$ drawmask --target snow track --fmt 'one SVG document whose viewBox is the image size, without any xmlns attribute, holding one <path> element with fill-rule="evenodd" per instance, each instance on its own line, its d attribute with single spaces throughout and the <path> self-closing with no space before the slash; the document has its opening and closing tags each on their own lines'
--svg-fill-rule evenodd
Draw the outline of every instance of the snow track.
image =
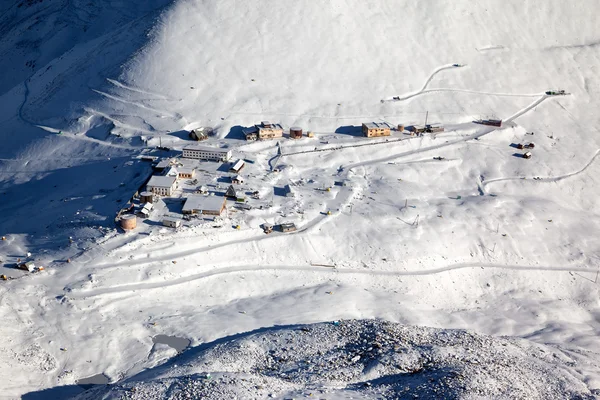
<svg viewBox="0 0 600 400">
<path fill-rule="evenodd" d="M 425 82 L 421 89 L 419 91 L 400 96 L 395 97 L 382 100 L 382 102 L 389 101 L 405 101 L 420 95 L 437 92 L 455 92 L 485 95 L 504 97 L 537 97 L 541 94 L 523 94 L 501 93 L 481 91 L 453 88 L 436 88 L 426 89 L 436 75 L 444 70 L 461 68 L 453 65 L 446 65 L 435 69 Z"/>
<path fill-rule="evenodd" d="M 396 277 L 407 276 L 422 276 L 438 274 L 462 269 L 485 268 L 513 271 L 539 271 L 562 272 L 596 272 L 587 267 L 577 266 L 537 266 L 473 263 L 458 263 L 442 267 L 430 269 L 407 271 L 379 271 L 344 268 L 336 268 L 312 266 L 286 266 L 282 265 L 276 266 L 261 266 L 251 265 L 219 268 L 193 275 L 180 277 L 169 281 L 151 282 L 128 284 L 103 288 L 69 292 L 68 297 L 72 299 L 80 299 L 111 294 L 127 293 L 142 290 L 159 289 L 174 286 L 221 275 L 228 275 L 240 273 L 258 273 L 270 271 L 285 272 L 307 272 L 331 275 L 392 276 Z"/>
<path fill-rule="evenodd" d="M 586 171 L 594 162 L 600 154 L 600 149 L 598 149 L 587 163 L 580 169 L 576 171 L 562 175 L 551 177 L 527 177 L 523 176 L 519 177 L 512 177 L 496 178 L 488 180 L 481 182 L 481 186 L 484 188 L 489 184 L 503 181 L 507 181 L 516 180 L 528 182 L 544 182 L 549 183 L 556 182 L 576 176 Z"/>
</svg>

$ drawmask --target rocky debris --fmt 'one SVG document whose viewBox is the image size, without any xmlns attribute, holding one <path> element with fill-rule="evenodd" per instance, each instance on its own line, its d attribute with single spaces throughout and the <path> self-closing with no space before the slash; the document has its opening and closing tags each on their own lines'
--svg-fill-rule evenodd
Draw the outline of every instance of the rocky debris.
<svg viewBox="0 0 600 400">
<path fill-rule="evenodd" d="M 324 399 L 354 398 L 369 399 L 437 399 L 441 398 L 464 399 L 476 398 L 529 399 L 594 399 L 593 395 L 572 368 L 576 362 L 558 350 L 515 338 L 497 338 L 460 330 L 447 330 L 409 326 L 377 320 L 349 320 L 268 330 L 225 341 L 197 351 L 191 350 L 176 360 L 150 372 L 110 387 L 93 389 L 78 396 L 80 400 L 96 398 L 109 399 L 250 399 L 277 398 L 281 399 L 305 397 Z"/>
</svg>

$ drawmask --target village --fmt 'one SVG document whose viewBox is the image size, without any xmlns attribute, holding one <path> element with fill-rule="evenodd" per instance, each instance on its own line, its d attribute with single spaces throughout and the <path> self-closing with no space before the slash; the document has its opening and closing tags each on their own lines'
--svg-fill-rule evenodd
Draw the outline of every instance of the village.
<svg viewBox="0 0 600 400">
<path fill-rule="evenodd" d="M 275 196 L 291 201 L 290 209 L 301 215 L 304 211 L 293 205 L 298 183 L 288 182 L 279 187 L 265 183 L 273 180 L 266 177 L 280 172 L 281 148 L 277 141 L 278 154 L 270 160 L 268 169 L 257 165 L 254 161 L 227 144 L 217 147 L 199 143 L 208 143 L 215 132 L 209 127 L 200 127 L 189 132 L 188 136 L 190 141 L 177 150 L 160 146 L 160 149 L 178 153 L 170 157 L 142 156 L 144 160 L 152 162 L 152 174 L 133 196 L 128 204 L 118 212 L 115 221 L 124 232 L 138 230 L 143 226 L 159 225 L 177 230 L 183 226 L 208 225 L 221 228 L 223 220 L 253 209 L 264 210 L 272 208 Z M 385 138 L 385 141 L 365 142 L 353 138 L 352 142 L 358 143 L 338 147 L 316 148 L 289 154 L 337 150 L 349 147 L 386 144 L 390 140 L 399 141 L 420 137 L 429 134 L 435 135 L 446 131 L 442 124 L 427 124 L 428 112 L 423 125 L 393 125 L 387 122 L 366 122 L 355 129 L 363 138 Z M 246 142 L 315 139 L 315 133 L 311 131 L 304 132 L 301 127 L 292 127 L 284 131 L 282 124 L 264 121 L 241 131 Z M 260 225 L 266 235 L 273 232 L 288 233 L 298 229 L 295 223 L 284 219 L 291 211 L 280 211 L 281 217 L 277 223 L 266 221 Z M 333 181 L 318 185 L 313 189 L 324 192 L 330 192 L 334 186 L 346 186 L 345 182 Z M 516 155 L 525 159 L 531 158 L 530 150 L 534 148 L 534 143 L 512 145 L 527 152 Z M 502 127 L 502 121 L 497 119 L 472 121 L 473 123 L 498 128 Z M 230 226 L 234 229 L 241 229 L 239 222 Z M 444 157 L 436 156 L 434 160 L 444 160 Z M 326 210 L 325 215 L 331 215 L 331 210 Z M 330 144 L 327 140 L 320 144 Z"/>
</svg>

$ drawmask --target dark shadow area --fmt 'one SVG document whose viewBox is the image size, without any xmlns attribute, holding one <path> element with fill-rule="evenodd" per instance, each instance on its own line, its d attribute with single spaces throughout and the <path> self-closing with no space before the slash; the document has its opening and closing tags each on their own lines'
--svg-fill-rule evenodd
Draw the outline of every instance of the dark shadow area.
<svg viewBox="0 0 600 400">
<path fill-rule="evenodd" d="M 110 133 L 110 131 L 114 128 L 114 124 L 110 123 L 110 124 L 99 125 L 92 128 L 88 130 L 85 134 L 86 136 L 101 140 L 105 140 L 109 137 Z"/>
<path fill-rule="evenodd" d="M 217 169 L 218 172 L 227 173 L 228 173 L 230 168 L 231 168 L 232 164 L 231 162 L 225 162 L 221 164 Z"/>
<path fill-rule="evenodd" d="M 229 132 L 225 137 L 225 139 L 246 140 L 245 135 L 244 137 L 243 131 L 244 127 L 237 125 L 231 128 Z"/>
<path fill-rule="evenodd" d="M 21 397 L 22 400 L 46 400 L 50 399 L 57 400 L 65 400 L 70 399 L 75 396 L 83 392 L 88 389 L 78 385 L 69 385 L 65 386 L 60 386 L 52 388 L 44 389 L 39 391 L 31 392 L 26 394 Z"/>
<path fill-rule="evenodd" d="M 513 153 L 512 156 L 515 157 L 520 158 L 524 158 L 524 155 L 521 153 Z"/>
<path fill-rule="evenodd" d="M 274 187 L 273 190 L 274 190 L 274 194 L 275 196 L 279 196 L 286 197 L 286 192 L 284 187 Z"/>
<path fill-rule="evenodd" d="M 349 125 L 351 126 L 344 126 L 338 127 L 335 131 L 336 134 L 340 134 L 354 136 L 363 136 L 362 132 L 362 128 L 363 127 L 359 126 Z"/>
<path fill-rule="evenodd" d="M 183 140 L 187 140 L 191 142 L 196 143 L 196 140 L 194 140 L 189 136 L 190 132 L 186 130 L 178 130 L 180 131 L 176 131 L 168 133 L 169 136 L 173 136 Z"/>
<path fill-rule="evenodd" d="M 167 198 L 163 199 L 167 209 L 169 213 L 176 213 L 181 214 L 184 202 L 180 200 L 183 200 L 181 199 L 165 199 Z"/>
</svg>

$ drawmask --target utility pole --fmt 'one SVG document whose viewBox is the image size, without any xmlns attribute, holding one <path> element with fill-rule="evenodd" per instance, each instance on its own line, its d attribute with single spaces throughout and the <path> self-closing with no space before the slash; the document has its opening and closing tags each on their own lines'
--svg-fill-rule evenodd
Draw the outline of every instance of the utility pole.
<svg viewBox="0 0 600 400">
<path fill-rule="evenodd" d="M 423 126 L 426 127 L 427 126 L 428 116 L 428 110 L 426 113 L 425 125 Z"/>
</svg>

